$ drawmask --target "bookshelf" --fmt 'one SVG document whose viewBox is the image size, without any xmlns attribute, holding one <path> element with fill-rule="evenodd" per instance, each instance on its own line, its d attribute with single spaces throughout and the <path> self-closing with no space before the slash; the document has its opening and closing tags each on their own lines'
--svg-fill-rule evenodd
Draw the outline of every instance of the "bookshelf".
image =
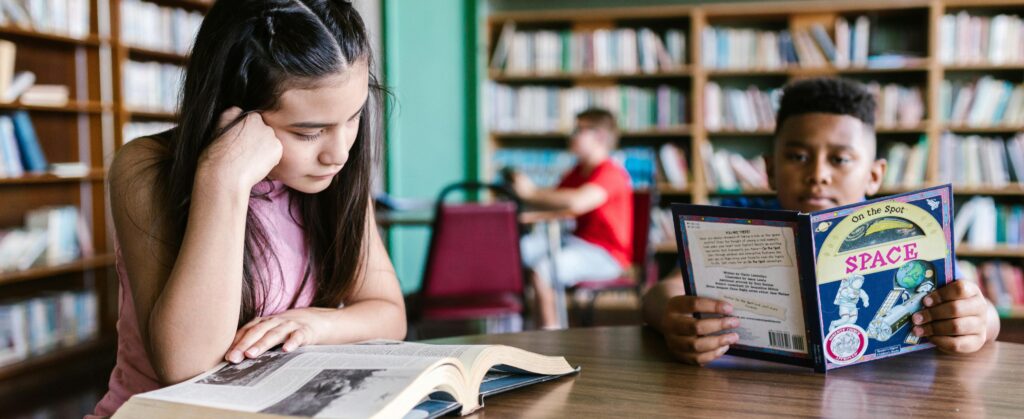
<svg viewBox="0 0 1024 419">
<path fill-rule="evenodd" d="M 906 89 L 920 110 L 902 122 L 877 127 L 880 158 L 894 149 L 905 148 L 909 154 L 919 153 L 920 164 L 899 177 L 884 187 L 880 196 L 942 183 L 944 171 L 939 151 L 943 134 L 1008 138 L 1024 130 L 1024 124 L 989 121 L 971 123 L 949 122 L 942 107 L 942 85 L 970 84 L 985 76 L 1017 86 L 1024 84 L 1024 56 L 993 62 L 985 57 L 966 60 L 944 50 L 944 23 L 964 12 L 994 21 L 999 14 L 1024 16 L 1024 0 L 844 0 L 836 1 L 771 1 L 736 4 L 677 5 L 567 10 L 496 12 L 487 16 L 485 28 L 487 71 L 481 73 L 487 86 L 482 104 L 487 135 L 480 164 L 483 178 L 497 178 L 493 156 L 499 149 L 524 147 L 563 148 L 566 132 L 510 132 L 493 128 L 500 119 L 501 97 L 490 95 L 491 86 L 570 88 L 653 87 L 666 85 L 683 92 L 687 113 L 684 128 L 663 129 L 655 126 L 641 134 L 624 131 L 619 145 L 657 147 L 672 143 L 684 151 L 689 171 L 685 187 L 659 179 L 656 184 L 663 208 L 669 202 L 714 203 L 737 197 L 761 199 L 775 195 L 765 187 L 743 187 L 720 190 L 708 187 L 713 168 L 703 164 L 705 149 L 725 150 L 749 160 L 769 150 L 774 126 L 732 126 L 707 119 L 708 86 L 742 90 L 754 86 L 765 94 L 793 79 L 834 75 Z M 668 29 L 677 29 L 686 35 L 685 57 L 676 68 L 660 68 L 656 71 L 615 72 L 523 71 L 521 66 L 507 66 L 516 45 L 501 40 L 512 25 L 516 34 L 544 32 L 578 34 L 601 30 L 606 31 L 652 29 L 665 44 Z M 711 61 L 724 60 L 717 48 L 711 56 L 705 55 L 704 34 L 709 30 L 730 40 L 754 39 L 751 46 L 767 37 L 776 41 L 783 31 L 795 37 L 798 32 L 812 33 L 817 24 L 836 42 L 836 23 L 842 18 L 855 38 L 857 21 L 863 15 L 869 25 L 870 40 L 861 62 L 851 40 L 849 62 L 840 65 L 828 58 L 821 65 L 807 66 L 801 55 L 800 64 L 772 63 L 772 59 L 734 66 L 735 56 L 724 55 L 726 66 Z M 981 184 L 953 185 L 959 202 L 975 196 L 990 196 L 1002 203 L 1024 204 L 1024 185 L 1014 180 L 1004 185 Z M 977 247 L 962 245 L 957 247 L 959 257 L 974 261 L 1005 260 L 1018 266 L 1024 263 L 1024 246 L 1004 245 Z M 651 245 L 656 253 L 675 253 L 676 246 L 670 235 L 665 241 Z M 1021 305 L 1001 311 L 1005 316 L 1021 317 Z M 978 45 L 966 45 L 970 49 L 982 50 Z M 532 39 L 534 48 L 543 44 Z M 903 101 L 895 109 L 907 108 Z M 543 52 L 533 57 L 542 60 Z M 753 48 L 751 54 L 762 54 Z"/>
<path fill-rule="evenodd" d="M 67 86 L 70 93 L 67 103 L 59 105 L 23 104 L 18 101 L 0 104 L 0 115 L 27 110 L 44 156 L 49 163 L 81 163 L 85 171 L 71 176 L 27 172 L 23 175 L 0 178 L 0 230 L 23 226 L 26 214 L 39 208 L 53 206 L 75 206 L 89 233 L 87 240 L 94 253 L 68 262 L 34 267 L 21 271 L 0 273 L 0 294 L 5 302 L 20 301 L 55 292 L 90 292 L 96 296 L 96 320 L 99 326 L 98 335 L 48 349 L 17 362 L 0 366 L 0 399 L 11 399 L 41 391 L 55 380 L 69 380 L 83 375 L 103 373 L 113 364 L 114 321 L 117 308 L 117 283 L 112 267 L 114 258 L 106 207 L 105 169 L 114 149 L 113 128 L 109 122 L 115 107 L 109 70 L 103 63 L 112 41 L 104 17 L 99 14 L 106 2 L 98 0 L 86 0 L 88 15 L 77 18 L 80 24 L 88 23 L 81 36 L 48 29 L 35 20 L 21 27 L 12 20 L 0 28 L 0 39 L 15 43 L 14 71 L 29 71 L 35 74 L 35 83 Z M 66 370 L 70 375 L 61 377 L 50 373 L 50 381 L 41 380 L 45 370 Z"/>
</svg>

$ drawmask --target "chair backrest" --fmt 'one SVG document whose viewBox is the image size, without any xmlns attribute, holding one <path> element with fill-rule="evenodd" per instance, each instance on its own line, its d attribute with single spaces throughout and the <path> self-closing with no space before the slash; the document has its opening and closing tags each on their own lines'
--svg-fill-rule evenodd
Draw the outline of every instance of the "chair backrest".
<svg viewBox="0 0 1024 419">
<path fill-rule="evenodd" d="M 503 186 L 468 182 L 448 186 L 439 196 L 435 211 L 435 217 L 423 284 L 422 296 L 430 298 L 510 293 L 522 293 L 523 279 L 519 247 L 518 200 Z M 470 203 L 446 204 L 444 200 L 448 194 L 457 190 L 469 190 L 487 188 L 512 200 L 487 203 Z"/>
<path fill-rule="evenodd" d="M 638 268 L 646 266 L 649 256 L 649 238 L 653 197 L 651 190 L 637 190 L 633 192 L 633 252 L 631 260 L 633 265 Z"/>
</svg>

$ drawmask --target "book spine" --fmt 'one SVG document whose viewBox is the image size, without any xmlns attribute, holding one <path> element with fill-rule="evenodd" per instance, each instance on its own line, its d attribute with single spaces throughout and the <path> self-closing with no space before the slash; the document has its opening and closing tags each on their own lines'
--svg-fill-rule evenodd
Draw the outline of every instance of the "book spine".
<svg viewBox="0 0 1024 419">
<path fill-rule="evenodd" d="M 36 172 L 46 171 L 47 166 L 47 162 L 41 148 L 29 115 L 26 111 L 19 110 L 13 113 L 12 118 L 14 131 L 20 150 L 23 164 L 25 171 Z"/>
<path fill-rule="evenodd" d="M 800 274 L 800 280 L 808 353 L 812 367 L 817 372 L 826 373 L 825 357 L 823 348 L 824 334 L 822 326 L 821 315 L 815 266 L 816 260 L 813 243 L 814 234 L 811 225 L 810 215 L 802 214 L 798 216 L 797 251 Z"/>
</svg>

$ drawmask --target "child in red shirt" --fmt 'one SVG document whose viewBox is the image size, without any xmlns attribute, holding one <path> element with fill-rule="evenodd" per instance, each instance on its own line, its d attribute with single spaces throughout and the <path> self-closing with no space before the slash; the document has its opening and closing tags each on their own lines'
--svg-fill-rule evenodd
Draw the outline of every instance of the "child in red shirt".
<svg viewBox="0 0 1024 419">
<path fill-rule="evenodd" d="M 570 139 L 569 149 L 577 158 L 577 165 L 568 172 L 556 188 L 542 189 L 535 186 L 525 175 L 512 173 L 511 185 L 524 203 L 539 208 L 571 211 L 576 217 L 576 229 L 565 241 L 554 264 L 556 269 L 553 273 L 545 238 L 541 235 L 528 235 L 521 241 L 524 264 L 531 269 L 530 280 L 536 292 L 540 328 L 559 328 L 555 305 L 552 277 L 563 287 L 583 281 L 612 280 L 621 276 L 630 263 L 632 251 L 632 193 L 629 176 L 625 169 L 609 157 L 617 142 L 617 130 L 614 116 L 604 109 L 589 109 L 577 115 L 575 129 Z"/>
</svg>

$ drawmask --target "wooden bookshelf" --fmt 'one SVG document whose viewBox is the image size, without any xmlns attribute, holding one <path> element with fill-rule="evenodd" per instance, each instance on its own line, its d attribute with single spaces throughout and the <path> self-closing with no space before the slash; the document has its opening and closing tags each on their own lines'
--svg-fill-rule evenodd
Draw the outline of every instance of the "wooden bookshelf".
<svg viewBox="0 0 1024 419">
<path fill-rule="evenodd" d="M 58 176 L 50 173 L 28 174 L 20 177 L 8 178 L 0 178 L 0 186 L 9 185 L 51 184 L 62 183 L 96 182 L 105 180 L 105 170 L 98 168 L 92 168 L 85 174 L 81 176 Z"/>
<path fill-rule="evenodd" d="M 52 266 L 37 267 L 22 271 L 7 273 L 0 273 L 0 285 L 5 284 L 28 281 L 81 272 L 109 267 L 113 265 L 114 257 L 111 253 L 97 256 L 83 258 L 79 260 L 63 264 Z"/>
<path fill-rule="evenodd" d="M 686 130 L 675 136 L 652 134 L 648 143 L 654 148 L 671 141 L 688 152 L 689 184 L 684 188 L 675 188 L 663 183 L 656 185 L 663 201 L 705 203 L 738 196 L 769 197 L 775 194 L 770 189 L 727 192 L 708 190 L 704 163 L 700 165 L 701 151 L 709 142 L 717 150 L 720 144 L 769 149 L 774 132 L 770 128 L 745 131 L 729 129 L 709 130 L 705 125 L 703 107 L 705 87 L 712 82 L 739 89 L 752 84 L 761 89 L 781 86 L 788 81 L 811 76 L 832 75 L 920 88 L 924 104 L 924 119 L 913 126 L 876 126 L 881 149 L 892 142 L 915 143 L 923 136 L 929 149 L 923 186 L 939 184 L 939 139 L 946 132 L 969 135 L 1007 136 L 1024 130 L 1018 126 L 968 127 L 947 125 L 941 118 L 939 90 L 944 80 L 991 74 L 1020 84 L 1024 62 L 999 64 L 984 63 L 950 64 L 940 62 L 940 21 L 945 14 L 978 9 L 978 15 L 1024 14 L 1024 0 L 850 0 L 812 1 L 771 1 L 731 4 L 675 5 L 561 10 L 499 12 L 487 15 L 485 31 L 487 47 L 484 51 L 488 69 L 479 73 L 489 82 L 514 86 L 526 84 L 564 87 L 653 86 L 664 84 L 679 89 L 685 95 L 689 112 Z M 616 74 L 596 77 L 588 74 L 568 74 L 546 75 L 505 73 L 489 65 L 500 31 L 508 20 L 523 30 L 543 29 L 582 30 L 652 27 L 662 35 L 668 28 L 684 30 L 687 40 L 685 70 L 661 74 Z M 769 30 L 805 28 L 812 22 L 825 22 L 831 36 L 831 26 L 837 16 L 845 17 L 852 24 L 855 16 L 869 15 L 873 33 L 877 22 L 888 22 L 890 32 L 908 31 L 915 49 L 897 67 L 851 66 L 840 68 L 834 66 L 767 68 L 711 68 L 703 63 L 701 36 L 708 26 L 750 27 Z M 1024 184 L 1013 184 L 1005 187 L 954 187 L 956 196 L 989 195 L 1005 200 L 1024 199 Z M 489 132 L 481 165 L 483 179 L 495 176 L 490 155 L 512 138 L 508 133 Z M 983 251 L 960 247 L 956 251 L 966 257 L 1024 259 L 1024 246 Z M 878 196 L 908 191 L 912 188 L 896 187 L 883 189 Z M 656 251 L 676 252 L 674 243 L 654 245 Z M 537 141 L 536 147 L 558 147 L 559 143 Z M 547 136 L 551 139 L 565 138 L 565 133 Z"/>
</svg>

